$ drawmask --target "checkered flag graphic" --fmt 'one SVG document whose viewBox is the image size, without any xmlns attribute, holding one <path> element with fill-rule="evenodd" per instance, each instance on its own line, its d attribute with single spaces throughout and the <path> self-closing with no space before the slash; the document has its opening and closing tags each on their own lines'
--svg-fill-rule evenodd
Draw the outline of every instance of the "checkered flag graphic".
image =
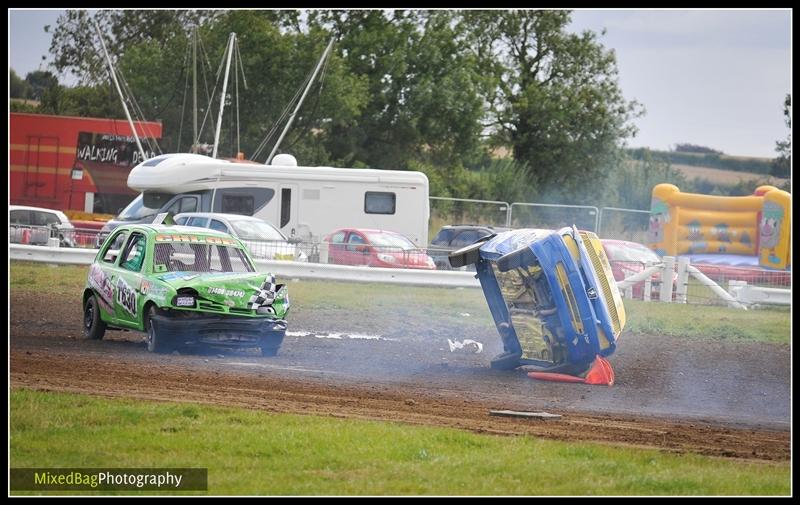
<svg viewBox="0 0 800 505">
<path fill-rule="evenodd" d="M 266 305 L 271 305 L 275 299 L 277 286 L 275 282 L 275 276 L 269 273 L 256 294 L 252 295 L 248 301 L 248 305 L 251 310 Z"/>
</svg>

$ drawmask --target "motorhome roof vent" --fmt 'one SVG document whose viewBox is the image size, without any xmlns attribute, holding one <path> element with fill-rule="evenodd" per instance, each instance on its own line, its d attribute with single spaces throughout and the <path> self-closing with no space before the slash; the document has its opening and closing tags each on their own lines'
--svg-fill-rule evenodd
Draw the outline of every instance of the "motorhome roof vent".
<svg viewBox="0 0 800 505">
<path fill-rule="evenodd" d="M 273 159 L 271 163 L 273 165 L 286 166 L 290 166 L 297 167 L 297 162 L 295 157 L 289 154 L 277 154 Z"/>
</svg>

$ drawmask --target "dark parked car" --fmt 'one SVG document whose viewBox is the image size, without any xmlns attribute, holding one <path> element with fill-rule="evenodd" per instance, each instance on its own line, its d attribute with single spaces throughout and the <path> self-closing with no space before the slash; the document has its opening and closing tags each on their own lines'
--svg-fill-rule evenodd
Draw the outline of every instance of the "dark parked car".
<svg viewBox="0 0 800 505">
<path fill-rule="evenodd" d="M 448 259 L 448 254 L 453 251 L 474 243 L 478 240 L 493 234 L 509 230 L 505 228 L 483 225 L 447 225 L 442 227 L 435 237 L 432 241 L 428 249 L 428 253 L 433 259 L 437 269 L 444 270 L 452 269 Z M 474 265 L 469 265 L 468 269 L 474 269 Z"/>
</svg>

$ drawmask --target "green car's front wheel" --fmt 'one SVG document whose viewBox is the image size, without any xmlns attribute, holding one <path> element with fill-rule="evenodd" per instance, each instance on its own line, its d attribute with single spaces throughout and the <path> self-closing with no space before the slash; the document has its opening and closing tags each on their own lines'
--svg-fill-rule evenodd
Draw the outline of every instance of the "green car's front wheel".
<svg viewBox="0 0 800 505">
<path fill-rule="evenodd" d="M 84 334 L 88 339 L 99 340 L 103 338 L 106 328 L 106 323 L 101 319 L 96 295 L 92 294 L 86 301 L 84 308 Z"/>
<path fill-rule="evenodd" d="M 164 353 L 172 350 L 171 346 L 166 342 L 164 336 L 157 331 L 157 325 L 153 323 L 153 319 L 157 314 L 157 310 L 155 306 L 150 306 L 146 314 L 145 327 L 147 334 L 147 348 L 149 352 Z"/>
</svg>

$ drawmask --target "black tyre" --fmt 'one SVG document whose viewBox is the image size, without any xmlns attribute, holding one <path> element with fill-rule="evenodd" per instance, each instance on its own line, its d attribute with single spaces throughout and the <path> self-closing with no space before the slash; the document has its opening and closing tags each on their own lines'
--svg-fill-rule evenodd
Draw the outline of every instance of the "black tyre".
<svg viewBox="0 0 800 505">
<path fill-rule="evenodd" d="M 482 244 L 492 238 L 497 234 L 492 234 L 478 240 L 474 243 L 451 252 L 448 256 L 450 265 L 454 268 L 458 268 L 476 263 L 480 260 L 479 250 Z"/>
<path fill-rule="evenodd" d="M 505 352 L 493 358 L 490 364 L 492 369 L 501 370 L 511 370 L 520 366 L 521 353 L 513 353 Z"/>
<path fill-rule="evenodd" d="M 84 334 L 87 339 L 98 340 L 102 339 L 106 330 L 106 323 L 101 319 L 96 295 L 92 294 L 86 301 L 84 308 Z"/>
<path fill-rule="evenodd" d="M 262 356 L 268 357 L 272 357 L 276 356 L 281 345 L 283 340 L 283 335 L 279 335 L 277 336 L 271 336 L 262 338 L 260 348 Z"/>
<path fill-rule="evenodd" d="M 164 353 L 172 351 L 173 347 L 165 341 L 164 336 L 157 331 L 157 324 L 153 324 L 153 319 L 157 314 L 157 310 L 155 306 L 150 306 L 146 314 L 145 329 L 147 332 L 147 348 L 149 352 Z"/>
</svg>

